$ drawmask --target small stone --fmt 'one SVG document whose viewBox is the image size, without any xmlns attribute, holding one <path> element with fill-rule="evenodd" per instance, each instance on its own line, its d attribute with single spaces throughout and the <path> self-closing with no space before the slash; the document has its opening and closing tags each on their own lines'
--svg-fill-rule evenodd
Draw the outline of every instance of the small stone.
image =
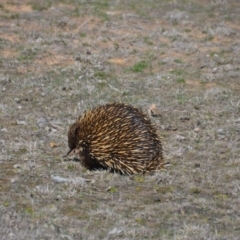
<svg viewBox="0 0 240 240">
<path fill-rule="evenodd" d="M 69 182 L 69 179 L 58 176 L 51 176 L 51 178 L 54 182 L 58 183 L 62 183 Z"/>
<path fill-rule="evenodd" d="M 195 132 L 199 132 L 200 130 L 201 129 L 197 127 L 195 128 L 194 129 Z"/>
<path fill-rule="evenodd" d="M 187 139 L 185 137 L 180 135 L 176 135 L 176 139 L 180 141 Z"/>
<path fill-rule="evenodd" d="M 20 103 L 22 101 L 18 98 L 14 98 L 14 100 L 16 103 Z"/>
<path fill-rule="evenodd" d="M 22 166 L 19 164 L 15 164 L 13 167 L 16 169 L 22 169 Z"/>
<path fill-rule="evenodd" d="M 217 133 L 221 135 L 225 135 L 225 133 L 223 129 L 219 129 L 218 128 Z"/>
<path fill-rule="evenodd" d="M 14 179 L 10 179 L 12 180 L 9 182 L 14 183 L 16 182 L 16 179 L 12 178 Z"/>
<path fill-rule="evenodd" d="M 213 68 L 212 72 L 215 73 L 217 72 L 218 68 Z"/>
<path fill-rule="evenodd" d="M 57 129 L 55 128 L 51 128 L 51 132 L 56 133 L 57 131 Z"/>
<path fill-rule="evenodd" d="M 15 239 L 16 237 L 17 236 L 13 233 L 9 233 L 8 236 L 9 239 Z"/>
<path fill-rule="evenodd" d="M 61 198 L 60 194 L 59 196 L 58 194 L 55 199 L 57 201 L 59 201 Z"/>
<path fill-rule="evenodd" d="M 25 121 L 17 120 L 17 125 L 27 125 L 27 123 Z"/>
<path fill-rule="evenodd" d="M 43 91 L 43 93 L 41 93 L 41 96 L 44 97 L 46 95 Z"/>
<path fill-rule="evenodd" d="M 160 126 L 162 130 L 165 130 L 166 129 L 164 125 L 162 125 Z"/>
<path fill-rule="evenodd" d="M 52 131 L 50 130 L 52 129 L 48 126 L 44 126 L 46 127 L 44 129 L 48 132 Z"/>
<path fill-rule="evenodd" d="M 7 128 L 2 128 L 0 131 L 4 132 L 8 132 Z"/>
</svg>

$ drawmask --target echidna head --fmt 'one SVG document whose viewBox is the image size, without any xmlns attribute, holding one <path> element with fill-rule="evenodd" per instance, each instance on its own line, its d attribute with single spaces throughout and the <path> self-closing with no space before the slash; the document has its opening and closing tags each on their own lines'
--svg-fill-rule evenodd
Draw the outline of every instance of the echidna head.
<svg viewBox="0 0 240 240">
<path fill-rule="evenodd" d="M 77 131 L 78 131 L 80 127 L 78 123 L 79 122 L 75 122 L 70 128 L 68 132 L 68 144 L 70 149 L 68 153 L 66 154 L 68 155 L 74 150 L 76 149 L 78 141 L 77 140 Z"/>
</svg>

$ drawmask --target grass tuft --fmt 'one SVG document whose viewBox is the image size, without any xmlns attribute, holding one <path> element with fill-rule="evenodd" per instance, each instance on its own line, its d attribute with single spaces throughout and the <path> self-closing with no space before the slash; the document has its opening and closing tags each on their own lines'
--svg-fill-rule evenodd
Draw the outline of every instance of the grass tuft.
<svg viewBox="0 0 240 240">
<path fill-rule="evenodd" d="M 147 61 L 143 60 L 133 65 L 130 69 L 132 71 L 137 73 L 142 72 L 148 67 L 149 67 L 149 63 Z"/>
</svg>

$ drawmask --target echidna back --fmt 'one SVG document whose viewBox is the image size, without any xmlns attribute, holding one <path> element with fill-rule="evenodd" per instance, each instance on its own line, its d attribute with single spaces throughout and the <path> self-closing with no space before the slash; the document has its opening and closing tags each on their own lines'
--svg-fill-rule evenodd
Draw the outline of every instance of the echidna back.
<svg viewBox="0 0 240 240">
<path fill-rule="evenodd" d="M 78 143 L 78 147 L 84 148 L 85 161 L 95 160 L 102 165 L 106 167 L 128 173 L 143 172 L 151 171 L 157 168 L 163 159 L 162 154 L 162 147 L 161 142 L 157 134 L 155 129 L 146 115 L 142 113 L 139 109 L 129 105 L 118 103 L 115 103 L 102 106 L 99 106 L 92 110 L 85 113 L 75 124 L 75 125 L 79 126 L 75 136 Z"/>
</svg>

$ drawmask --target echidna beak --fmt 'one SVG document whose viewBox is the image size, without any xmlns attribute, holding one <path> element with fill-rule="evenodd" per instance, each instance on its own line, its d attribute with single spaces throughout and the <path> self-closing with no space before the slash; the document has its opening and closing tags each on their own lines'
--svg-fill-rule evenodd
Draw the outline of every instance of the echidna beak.
<svg viewBox="0 0 240 240">
<path fill-rule="evenodd" d="M 78 154 L 80 150 L 79 148 L 74 148 L 76 149 L 70 149 L 64 157 L 66 157 L 73 154 Z"/>
<path fill-rule="evenodd" d="M 62 157 L 67 157 L 72 154 L 75 153 L 75 149 L 70 149 L 67 153 L 67 154 Z"/>
</svg>

